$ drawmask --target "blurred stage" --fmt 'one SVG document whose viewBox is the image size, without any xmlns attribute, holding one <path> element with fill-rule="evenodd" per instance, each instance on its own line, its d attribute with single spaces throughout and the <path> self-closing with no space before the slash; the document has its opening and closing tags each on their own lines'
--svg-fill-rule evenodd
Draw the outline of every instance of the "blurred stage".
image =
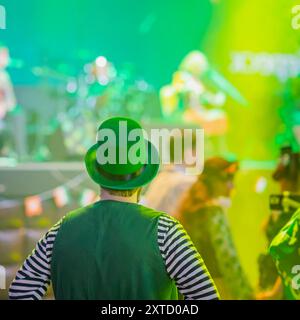
<svg viewBox="0 0 300 320">
<path fill-rule="evenodd" d="M 127 116 L 139 121 L 147 131 L 153 128 L 205 129 L 205 159 L 215 156 L 238 160 L 241 166 L 235 178 L 236 185 L 228 215 L 235 244 L 245 271 L 253 287 L 258 287 L 258 255 L 266 250 L 267 245 L 262 223 L 269 214 L 269 195 L 279 191 L 271 177 L 282 146 L 288 144 L 300 151 L 300 79 L 299 32 L 291 27 L 291 3 L 287 1 L 235 0 L 139 1 L 59 0 L 34 1 L 3 0 L 8 16 L 7 30 L 1 30 L 0 57 L 0 142 L 0 265 L 6 266 L 8 286 L 22 262 L 45 232 L 69 211 L 96 201 L 99 196 L 99 187 L 88 178 L 84 165 L 84 153 L 95 141 L 97 127 L 103 119 L 113 116 Z M 7 290 L 0 290 L 0 299 L 7 299 Z M 13 103 L 5 101 L 8 95 L 13 95 Z"/>
</svg>

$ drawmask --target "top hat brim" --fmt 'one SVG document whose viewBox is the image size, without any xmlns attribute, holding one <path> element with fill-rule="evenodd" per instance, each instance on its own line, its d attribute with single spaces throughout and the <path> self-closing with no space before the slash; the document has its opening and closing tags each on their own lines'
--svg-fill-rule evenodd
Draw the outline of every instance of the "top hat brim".
<svg viewBox="0 0 300 320">
<path fill-rule="evenodd" d="M 153 180 L 157 174 L 159 169 L 160 163 L 149 163 L 145 164 L 143 171 L 138 175 L 129 180 L 122 180 L 112 179 L 106 175 L 101 174 L 97 168 L 98 165 L 96 155 L 99 146 L 96 142 L 87 152 L 85 158 L 85 163 L 87 171 L 92 180 L 96 183 L 105 188 L 116 190 L 129 190 L 144 186 Z M 155 154 L 154 158 L 159 159 L 157 150 L 153 144 L 149 141 L 147 141 L 148 147 L 148 159 L 152 158 L 151 157 L 151 151 L 152 155 Z"/>
</svg>

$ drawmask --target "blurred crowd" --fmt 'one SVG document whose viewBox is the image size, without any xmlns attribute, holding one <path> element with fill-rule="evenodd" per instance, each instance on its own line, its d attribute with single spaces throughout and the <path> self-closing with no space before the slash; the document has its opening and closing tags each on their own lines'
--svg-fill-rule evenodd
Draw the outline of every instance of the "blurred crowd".
<svg viewBox="0 0 300 320">
<path fill-rule="evenodd" d="M 300 253 L 300 213 L 297 209 L 300 205 L 296 200 L 284 206 L 283 199 L 297 198 L 300 191 L 300 162 L 299 153 L 293 152 L 290 147 L 284 147 L 282 151 L 279 163 L 272 175 L 273 179 L 280 185 L 281 194 L 276 195 L 279 202 L 276 210 L 271 208 L 267 220 L 262 223 L 262 230 L 268 244 L 265 251 L 258 257 L 259 281 L 257 288 L 252 288 L 243 269 L 233 238 L 227 213 L 231 203 L 231 195 L 234 188 L 234 177 L 239 168 L 238 161 L 230 161 L 220 157 L 209 158 L 205 161 L 203 173 L 197 177 L 184 175 L 183 167 L 175 164 L 168 165 L 151 185 L 147 191 L 143 200 L 145 204 L 158 210 L 168 212 L 183 224 L 206 264 L 218 288 L 222 299 L 257 299 L 261 300 L 274 299 L 300 299 L 299 291 L 300 287 L 298 280 Z"/>
</svg>

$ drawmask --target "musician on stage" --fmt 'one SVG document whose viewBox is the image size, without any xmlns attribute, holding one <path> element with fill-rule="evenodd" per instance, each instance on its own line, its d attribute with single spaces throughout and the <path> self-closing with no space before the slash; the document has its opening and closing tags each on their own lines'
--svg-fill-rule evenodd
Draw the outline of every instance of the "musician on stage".
<svg viewBox="0 0 300 320">
<path fill-rule="evenodd" d="M 16 99 L 14 93 L 13 88 L 10 77 L 6 69 L 9 63 L 10 57 L 8 48 L 0 44 L 0 119 L 2 120 L 6 116 L 7 112 L 11 111 L 16 105 Z"/>
</svg>

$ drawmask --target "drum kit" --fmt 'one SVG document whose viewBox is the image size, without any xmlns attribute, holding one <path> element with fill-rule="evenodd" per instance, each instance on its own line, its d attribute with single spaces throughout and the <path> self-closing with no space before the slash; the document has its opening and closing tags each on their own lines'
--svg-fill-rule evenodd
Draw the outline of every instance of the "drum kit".
<svg viewBox="0 0 300 320">
<path fill-rule="evenodd" d="M 55 67 L 43 66 L 29 68 L 32 74 L 47 83 L 54 83 L 59 93 L 59 98 L 63 98 L 65 102 L 63 107 L 50 119 L 41 127 L 38 118 L 27 127 L 30 132 L 31 137 L 35 135 L 37 142 L 29 157 L 35 160 L 58 160 L 49 152 L 43 152 L 44 156 L 41 156 L 41 149 L 47 149 L 47 142 L 49 137 L 56 134 L 58 130 L 64 139 L 58 143 L 63 143 L 66 153 L 66 159 L 74 159 L 81 157 L 90 145 L 94 143 L 97 126 L 101 120 L 114 115 L 132 117 L 141 120 L 149 118 L 153 115 L 153 109 L 156 114 L 160 113 L 160 109 L 158 95 L 152 86 L 142 79 L 138 79 L 132 70 L 132 65 L 126 65 L 118 71 L 112 62 L 103 56 L 98 56 L 97 58 L 87 63 L 83 63 L 81 69 L 77 75 L 73 76 L 70 67 L 57 64 Z M 10 67 L 19 68 L 23 68 L 25 64 L 18 60 L 11 59 L 11 63 Z M 56 103 L 54 94 L 53 104 Z"/>
</svg>

